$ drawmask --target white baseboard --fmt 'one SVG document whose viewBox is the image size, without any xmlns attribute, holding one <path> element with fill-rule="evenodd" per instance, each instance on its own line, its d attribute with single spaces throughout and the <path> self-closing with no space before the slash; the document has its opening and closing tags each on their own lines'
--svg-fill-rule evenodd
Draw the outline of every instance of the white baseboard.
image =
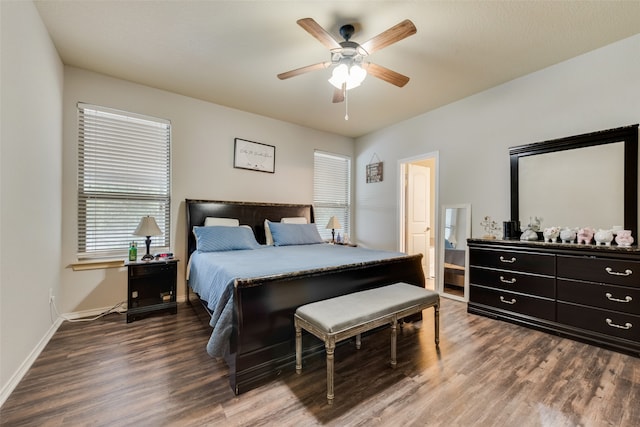
<svg viewBox="0 0 640 427">
<path fill-rule="evenodd" d="M 0 408 L 4 403 L 28 371 L 47 344 L 61 325 L 66 320 L 71 320 L 94 317 L 99 315 L 112 308 L 112 307 L 106 307 L 67 313 L 58 317 L 43 337 L 6 384 L 0 389 Z M 183 302 L 186 300 L 185 296 L 181 296 L 177 298 L 177 302 Z"/>
<path fill-rule="evenodd" d="M 5 385 L 4 385 L 0 391 L 0 407 L 2 406 L 19 383 L 26 374 L 32 365 L 63 322 L 62 318 L 58 317 L 35 347 L 23 362 L 18 369 Z"/>
</svg>

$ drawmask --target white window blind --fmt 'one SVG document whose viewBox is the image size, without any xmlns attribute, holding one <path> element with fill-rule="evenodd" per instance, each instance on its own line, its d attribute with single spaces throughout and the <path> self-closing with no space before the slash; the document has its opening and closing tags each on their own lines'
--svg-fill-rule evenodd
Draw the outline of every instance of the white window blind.
<svg viewBox="0 0 640 427">
<path fill-rule="evenodd" d="M 314 218 L 321 236 L 325 239 L 331 239 L 331 230 L 325 228 L 331 216 L 336 216 L 342 228 L 336 231 L 336 236 L 339 232 L 341 236 L 350 235 L 351 187 L 351 161 L 349 157 L 319 151 L 315 151 L 314 156 Z"/>
<path fill-rule="evenodd" d="M 145 247 L 144 238 L 132 235 L 142 216 L 149 215 L 154 217 L 163 235 L 152 237 L 152 247 L 166 249 L 170 248 L 170 151 L 171 129 L 169 121 L 86 104 L 78 103 L 79 138 L 78 158 L 78 258 L 118 256 L 125 254 L 131 241 L 137 241 L 139 250 Z"/>
</svg>

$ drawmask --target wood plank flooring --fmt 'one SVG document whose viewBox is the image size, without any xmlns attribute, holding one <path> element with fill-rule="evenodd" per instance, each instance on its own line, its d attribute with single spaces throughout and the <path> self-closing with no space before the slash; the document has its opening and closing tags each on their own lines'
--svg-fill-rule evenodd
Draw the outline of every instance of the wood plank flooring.
<svg viewBox="0 0 640 427">
<path fill-rule="evenodd" d="M 111 315 L 91 323 L 64 323 L 0 411 L 1 426 L 268 426 L 374 426 L 640 426 L 640 359 L 506 323 L 466 313 L 465 303 L 443 299 L 441 315 L 441 341 L 439 351 L 433 345 L 432 308 L 424 311 L 424 325 L 406 325 L 398 337 L 398 367 L 389 369 L 389 329 L 364 337 L 361 351 L 348 344 L 336 350 L 335 405 L 327 406 L 324 359 L 305 361 L 301 376 L 292 368 L 270 383 L 236 397 L 229 387 L 225 363 L 211 359 L 205 351 L 209 328 L 193 307 L 181 304 L 176 315 L 153 316 L 127 325 L 122 315 Z"/>
</svg>

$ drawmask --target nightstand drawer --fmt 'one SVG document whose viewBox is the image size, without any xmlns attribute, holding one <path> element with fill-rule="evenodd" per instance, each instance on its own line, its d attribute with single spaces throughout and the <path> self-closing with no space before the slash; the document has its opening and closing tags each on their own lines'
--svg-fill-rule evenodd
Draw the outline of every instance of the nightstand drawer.
<svg viewBox="0 0 640 427">
<path fill-rule="evenodd" d="M 607 259 L 607 258 L 584 257 L 564 256 L 558 256 L 558 277 L 582 280 L 592 282 L 631 286 L 640 288 L 640 262 L 636 261 Z"/>
<path fill-rule="evenodd" d="M 470 300 L 477 304 L 481 304 L 504 310 L 510 311 L 515 313 L 553 321 L 555 320 L 555 301 L 550 299 L 545 299 L 504 291 L 487 288 L 479 286 L 470 285 Z"/>
<path fill-rule="evenodd" d="M 565 324 L 611 336 L 617 337 L 633 341 L 640 342 L 640 316 L 636 316 L 618 312 L 558 302 L 558 321 Z"/>
<path fill-rule="evenodd" d="M 558 300 L 601 308 L 610 310 L 623 312 L 631 314 L 640 315 L 640 288 L 635 288 L 625 287 L 595 283 L 588 283 L 577 281 L 573 281 L 558 279 L 558 291 L 557 296 Z"/>
<path fill-rule="evenodd" d="M 129 274 L 132 278 L 149 276 L 162 275 L 170 275 L 177 271 L 177 264 L 174 262 L 170 263 L 155 263 L 143 264 L 131 265 L 129 269 Z"/>
<path fill-rule="evenodd" d="M 530 294 L 543 297 L 551 298 L 555 298 L 555 278 L 553 277 L 528 274 L 524 274 L 508 271 L 501 271 L 485 269 L 471 266 L 470 271 L 470 283 L 516 292 Z"/>
<path fill-rule="evenodd" d="M 555 275 L 555 255 L 549 254 L 521 252 L 517 251 L 500 250 L 480 249 L 470 248 L 470 266 L 482 266 L 484 267 L 547 275 Z"/>
</svg>

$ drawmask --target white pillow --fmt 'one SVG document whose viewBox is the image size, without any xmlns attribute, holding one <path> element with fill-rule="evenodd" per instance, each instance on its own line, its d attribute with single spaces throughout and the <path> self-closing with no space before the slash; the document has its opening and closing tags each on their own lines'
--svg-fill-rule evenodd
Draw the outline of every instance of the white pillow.
<svg viewBox="0 0 640 427">
<path fill-rule="evenodd" d="M 273 245 L 274 243 L 273 239 L 269 226 L 269 220 L 265 219 L 264 222 L 264 226 L 266 241 L 266 245 Z"/>
<path fill-rule="evenodd" d="M 307 224 L 307 220 L 306 217 L 286 217 L 288 218 L 283 218 L 281 219 L 281 223 L 294 224 Z"/>
<path fill-rule="evenodd" d="M 204 226 L 239 226 L 239 220 L 237 219 L 228 218 L 210 217 L 206 217 L 205 219 Z"/>
</svg>

